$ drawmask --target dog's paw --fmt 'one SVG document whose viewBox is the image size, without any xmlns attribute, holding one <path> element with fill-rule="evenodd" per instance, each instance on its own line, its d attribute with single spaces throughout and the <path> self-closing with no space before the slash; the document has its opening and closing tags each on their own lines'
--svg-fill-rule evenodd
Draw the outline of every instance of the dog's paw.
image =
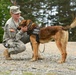
<svg viewBox="0 0 76 75">
<path fill-rule="evenodd" d="M 13 60 L 11 59 L 13 58 L 10 57 L 6 58 L 6 60 Z"/>
<path fill-rule="evenodd" d="M 38 60 L 39 59 L 33 58 L 29 61 L 33 62 Z"/>
<path fill-rule="evenodd" d="M 66 62 L 63 60 L 59 60 L 58 63 L 60 64 Z"/>
<path fill-rule="evenodd" d="M 38 57 L 38 60 L 43 60 L 45 58 L 41 57 Z"/>
</svg>

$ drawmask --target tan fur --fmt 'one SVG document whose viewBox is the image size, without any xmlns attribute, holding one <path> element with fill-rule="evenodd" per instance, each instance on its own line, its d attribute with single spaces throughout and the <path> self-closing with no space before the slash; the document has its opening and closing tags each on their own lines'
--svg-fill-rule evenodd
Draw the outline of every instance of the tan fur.
<svg viewBox="0 0 76 75">
<path fill-rule="evenodd" d="M 76 17 L 72 23 L 71 22 L 70 28 L 72 28 L 76 27 Z"/>
<path fill-rule="evenodd" d="M 54 40 L 55 40 L 57 46 L 61 53 L 61 58 L 59 62 L 60 63 L 61 63 L 65 62 L 67 55 L 66 48 L 68 40 L 68 35 L 69 37 L 68 33 L 68 29 L 71 28 L 75 27 L 76 25 L 76 21 L 75 19 L 71 25 L 66 27 L 58 26 L 50 26 L 41 28 L 39 34 L 39 39 L 40 43 L 44 43 L 48 42 L 53 39 Z M 36 40 L 36 36 L 32 34 L 31 36 L 30 34 L 30 38 L 33 48 L 33 56 L 32 61 L 35 61 L 39 59 L 38 49 L 39 45 L 39 44 Z M 21 27 L 23 25 L 28 26 L 28 24 L 32 21 L 30 20 L 23 20 L 20 25 Z M 30 25 L 30 30 L 34 29 L 35 26 L 36 28 L 36 24 L 34 23 L 32 23 L 31 27 Z"/>
</svg>

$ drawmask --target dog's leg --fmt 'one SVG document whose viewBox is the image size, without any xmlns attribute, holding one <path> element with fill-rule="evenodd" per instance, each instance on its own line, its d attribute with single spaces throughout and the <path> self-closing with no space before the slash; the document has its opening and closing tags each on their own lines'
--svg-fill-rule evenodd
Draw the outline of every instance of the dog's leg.
<svg viewBox="0 0 76 75">
<path fill-rule="evenodd" d="M 37 42 L 33 42 L 33 54 L 32 61 L 34 61 L 38 60 L 38 43 Z"/>
<path fill-rule="evenodd" d="M 65 62 L 66 56 L 67 58 L 66 47 L 66 43 L 63 42 L 62 44 L 60 41 L 56 41 L 57 47 L 58 47 L 60 51 L 62 56 L 60 60 L 59 59 L 58 63 L 62 63 Z"/>
<path fill-rule="evenodd" d="M 62 56 L 60 61 L 57 62 L 61 63 L 65 62 L 67 55 L 66 48 L 68 40 L 68 31 L 60 31 L 62 32 L 58 32 L 55 36 L 55 39 L 57 46 L 59 49 L 61 53 L 61 57 Z"/>
<path fill-rule="evenodd" d="M 37 43 L 36 38 L 33 34 L 31 37 L 30 35 L 30 39 L 32 44 L 33 49 L 33 53 L 32 60 L 30 61 L 34 61 L 38 60 L 38 48 L 39 44 Z"/>
</svg>

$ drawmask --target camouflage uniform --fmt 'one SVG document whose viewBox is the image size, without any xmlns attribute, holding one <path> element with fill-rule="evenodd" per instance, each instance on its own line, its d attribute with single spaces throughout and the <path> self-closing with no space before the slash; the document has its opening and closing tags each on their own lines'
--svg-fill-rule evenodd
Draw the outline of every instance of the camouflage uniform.
<svg viewBox="0 0 76 75">
<path fill-rule="evenodd" d="M 15 54 L 25 51 L 26 47 L 25 49 L 25 44 L 23 43 L 26 43 L 30 41 L 29 38 L 29 37 L 26 32 L 24 33 L 20 30 L 17 29 L 17 28 L 19 24 L 15 24 L 15 23 L 12 17 L 6 22 L 4 29 L 3 41 L 3 45 L 7 48 L 9 53 L 11 54 Z M 10 30 L 11 28 L 15 30 L 15 32 L 10 32 Z M 20 24 L 21 20 L 23 20 L 22 16 L 21 18 L 20 16 L 19 22 Z"/>
</svg>

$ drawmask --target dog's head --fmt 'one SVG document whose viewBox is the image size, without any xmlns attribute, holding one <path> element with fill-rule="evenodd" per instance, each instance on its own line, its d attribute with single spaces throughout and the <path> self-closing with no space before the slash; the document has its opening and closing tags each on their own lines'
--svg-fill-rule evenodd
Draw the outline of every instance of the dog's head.
<svg viewBox="0 0 76 75">
<path fill-rule="evenodd" d="M 31 30 L 37 27 L 37 25 L 30 20 L 22 20 L 19 25 L 19 27 L 23 26 L 23 27 L 27 26 L 27 29 L 30 30 Z"/>
</svg>

